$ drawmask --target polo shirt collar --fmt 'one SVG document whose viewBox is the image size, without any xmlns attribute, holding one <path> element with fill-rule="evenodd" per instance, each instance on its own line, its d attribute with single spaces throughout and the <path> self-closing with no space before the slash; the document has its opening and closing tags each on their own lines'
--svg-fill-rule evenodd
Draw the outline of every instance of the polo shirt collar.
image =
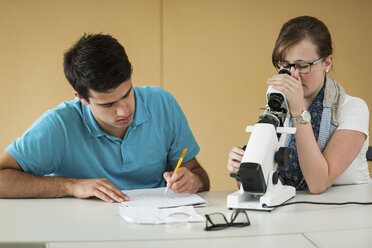
<svg viewBox="0 0 372 248">
<path fill-rule="evenodd" d="M 141 97 L 137 92 L 135 87 L 133 87 L 134 92 L 135 96 L 135 112 L 134 116 L 133 121 L 128 129 L 131 129 L 138 126 L 146 121 L 149 117 L 149 112 L 148 108 L 144 103 Z M 90 106 L 85 105 L 80 102 L 81 105 L 83 118 L 85 125 L 89 131 L 92 136 L 97 137 L 108 135 L 105 131 L 101 129 L 94 117 L 89 107 Z"/>
<path fill-rule="evenodd" d="M 135 96 L 135 112 L 132 124 L 130 125 L 134 127 L 138 126 L 146 121 L 149 117 L 150 116 L 148 108 L 143 101 L 143 100 L 140 95 L 137 91 L 136 87 L 133 87 L 134 92 Z"/>
<path fill-rule="evenodd" d="M 81 103 L 82 107 L 82 112 L 84 123 L 87 128 L 92 136 L 96 137 L 100 137 L 108 134 L 103 130 L 101 128 L 98 124 L 90 110 L 89 106 L 86 105 Z"/>
</svg>

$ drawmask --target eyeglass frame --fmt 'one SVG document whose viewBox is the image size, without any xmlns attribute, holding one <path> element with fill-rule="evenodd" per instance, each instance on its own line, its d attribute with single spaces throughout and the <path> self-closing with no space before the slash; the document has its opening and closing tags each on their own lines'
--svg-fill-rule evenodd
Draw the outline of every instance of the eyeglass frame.
<svg viewBox="0 0 372 248">
<path fill-rule="evenodd" d="M 205 214 L 206 220 L 206 224 L 205 231 L 213 231 L 220 230 L 224 229 L 228 227 L 243 227 L 248 226 L 250 225 L 250 221 L 248 215 L 245 210 L 241 209 L 235 209 L 230 218 L 230 222 L 229 222 L 224 214 L 220 212 L 216 212 L 208 214 Z M 215 214 L 221 215 L 226 223 L 220 224 L 222 223 L 216 224 L 214 224 L 210 216 L 213 215 L 217 215 Z M 246 222 L 233 222 L 235 221 L 237 217 L 241 212 L 244 212 L 245 216 L 246 216 L 247 220 Z M 208 222 L 212 224 L 211 226 L 208 226 Z"/>
<path fill-rule="evenodd" d="M 312 62 L 305 63 L 305 62 L 300 64 L 304 64 L 309 65 L 309 69 L 310 68 L 308 72 L 298 72 L 301 74 L 307 74 L 311 72 L 311 68 L 312 66 L 317 64 L 325 60 L 326 58 L 327 57 L 322 57 Z M 282 61 L 274 61 L 272 62 L 276 70 L 279 71 L 281 69 L 279 65 L 280 62 L 284 62 Z M 288 63 L 289 68 L 295 67 L 295 69 L 299 69 L 300 71 L 300 68 L 298 68 L 299 63 Z"/>
</svg>

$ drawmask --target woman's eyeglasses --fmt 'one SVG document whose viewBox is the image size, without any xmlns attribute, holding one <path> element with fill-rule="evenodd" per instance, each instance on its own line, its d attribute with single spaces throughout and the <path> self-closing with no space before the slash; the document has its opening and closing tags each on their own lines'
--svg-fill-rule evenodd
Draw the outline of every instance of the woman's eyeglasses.
<svg viewBox="0 0 372 248">
<path fill-rule="evenodd" d="M 273 64 L 274 66 L 278 71 L 282 69 L 285 69 L 290 70 L 292 66 L 293 67 L 298 70 L 300 74 L 306 74 L 310 72 L 311 70 L 311 66 L 316 64 L 325 60 L 325 57 L 324 57 L 308 63 L 303 62 L 299 63 L 294 63 L 292 64 L 285 61 L 274 61 Z"/>
<path fill-rule="evenodd" d="M 236 209 L 238 210 L 233 211 L 230 221 L 228 221 L 224 214 L 218 212 L 205 215 L 206 219 L 206 225 L 205 230 L 207 231 L 220 230 L 229 227 L 242 227 L 249 226 L 250 222 L 247 214 L 246 211 L 240 209 Z"/>
</svg>

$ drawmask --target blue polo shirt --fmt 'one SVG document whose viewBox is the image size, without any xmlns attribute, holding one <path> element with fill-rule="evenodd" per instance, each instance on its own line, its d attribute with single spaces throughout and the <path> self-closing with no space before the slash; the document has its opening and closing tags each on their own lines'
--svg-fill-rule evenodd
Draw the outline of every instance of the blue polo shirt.
<svg viewBox="0 0 372 248">
<path fill-rule="evenodd" d="M 162 176 L 168 165 L 176 165 L 184 147 L 189 148 L 183 162 L 189 161 L 197 155 L 200 149 L 188 125 L 185 115 L 173 96 L 168 92 L 158 87 L 146 87 L 134 87 L 135 101 L 135 112 L 133 121 L 127 130 L 124 139 L 111 136 L 99 127 L 88 106 L 81 103 L 78 99 L 61 103 L 57 108 L 48 111 L 44 114 L 19 138 L 14 141 L 6 150 L 11 155 L 15 158 L 25 172 L 37 175 L 48 175 L 85 179 L 92 178 L 106 178 L 121 190 L 144 188 L 165 187 L 165 182 Z"/>
</svg>

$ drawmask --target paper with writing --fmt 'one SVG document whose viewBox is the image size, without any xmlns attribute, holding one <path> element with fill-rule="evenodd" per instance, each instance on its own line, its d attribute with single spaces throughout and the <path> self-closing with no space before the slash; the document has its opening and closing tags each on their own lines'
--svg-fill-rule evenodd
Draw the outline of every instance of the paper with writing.
<svg viewBox="0 0 372 248">
<path fill-rule="evenodd" d="M 165 187 L 160 188 L 144 189 L 131 190 L 127 190 L 121 191 L 130 197 L 130 201 L 121 203 L 128 207 L 144 207 L 167 208 L 183 206 L 206 206 L 207 201 L 195 194 L 182 194 L 176 193 L 169 189 L 166 194 L 164 194 L 165 190 Z"/>
</svg>

